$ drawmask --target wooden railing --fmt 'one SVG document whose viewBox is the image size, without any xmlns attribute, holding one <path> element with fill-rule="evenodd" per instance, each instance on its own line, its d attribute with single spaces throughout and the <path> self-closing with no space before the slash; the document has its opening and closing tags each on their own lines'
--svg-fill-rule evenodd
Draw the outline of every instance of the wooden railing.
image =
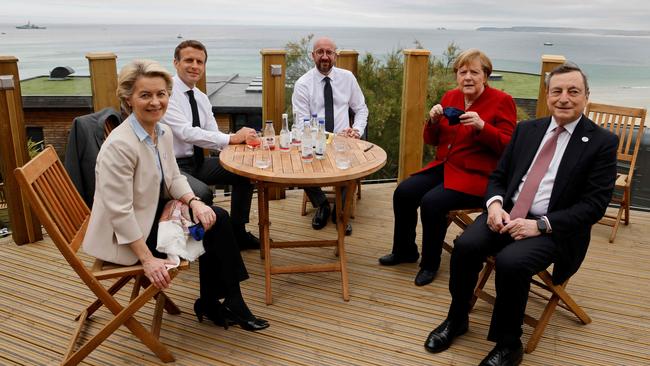
<svg viewBox="0 0 650 366">
<path fill-rule="evenodd" d="M 21 244 L 41 239 L 40 226 L 26 209 L 18 188 L 11 182 L 13 175 L 8 173 L 28 160 L 25 139 L 25 126 L 17 64 L 18 59 L 12 56 L 0 56 L 0 75 L 6 75 L 0 95 L 0 143 L 2 150 L 2 162 L 6 172 L 5 187 L 8 207 L 16 213 L 11 215 L 15 243 Z M 403 81 L 398 180 L 400 181 L 421 168 L 423 151 L 422 131 L 427 109 L 431 106 L 426 105 L 427 91 L 429 50 L 404 50 L 404 76 Z M 263 92 L 263 120 L 273 120 L 276 131 L 281 129 L 281 116 L 285 107 L 286 50 L 264 49 L 260 51 L 262 58 Z M 93 100 L 93 107 L 96 111 L 108 106 L 119 109 L 119 101 L 115 93 L 117 85 L 116 55 L 112 53 L 90 53 L 85 56 L 89 62 Z M 537 109 L 537 116 L 548 115 L 544 79 L 547 72 L 564 62 L 564 56 L 543 55 Z M 358 69 L 358 52 L 353 50 L 340 50 L 338 56 L 337 66 L 352 71 L 356 76 Z M 198 85 L 201 90 L 207 91 L 205 75 Z M 284 196 L 279 191 L 277 197 Z"/>
</svg>

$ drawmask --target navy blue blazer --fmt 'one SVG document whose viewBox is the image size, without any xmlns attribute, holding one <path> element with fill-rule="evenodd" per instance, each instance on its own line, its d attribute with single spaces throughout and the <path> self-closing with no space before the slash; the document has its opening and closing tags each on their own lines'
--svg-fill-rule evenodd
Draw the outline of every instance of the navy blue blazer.
<svg viewBox="0 0 650 366">
<path fill-rule="evenodd" d="M 559 166 L 548 206 L 547 217 L 553 230 L 551 235 L 557 246 L 556 259 L 553 272 L 553 283 L 561 284 L 578 270 L 586 254 L 590 240 L 591 226 L 602 218 L 611 199 L 617 174 L 616 163 L 618 139 L 614 134 L 598 126 L 583 115 L 572 134 Z M 486 200 L 496 195 L 504 197 L 504 209 L 509 212 L 513 206 L 512 197 L 523 177 L 531 165 L 536 152 L 551 121 L 549 117 L 518 123 L 511 140 L 489 180 L 486 196 Z"/>
</svg>

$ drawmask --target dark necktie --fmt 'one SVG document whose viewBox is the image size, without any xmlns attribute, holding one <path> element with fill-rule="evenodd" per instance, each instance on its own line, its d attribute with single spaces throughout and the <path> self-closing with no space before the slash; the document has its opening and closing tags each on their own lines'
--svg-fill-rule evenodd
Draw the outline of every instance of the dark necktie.
<svg viewBox="0 0 650 366">
<path fill-rule="evenodd" d="M 192 127 L 200 127 L 200 120 L 199 116 L 198 107 L 195 99 L 193 90 L 188 90 L 187 92 L 192 113 Z M 199 169 L 202 165 L 204 160 L 204 154 L 202 148 L 194 145 L 194 156 L 193 154 L 194 159 L 195 169 Z"/>
<path fill-rule="evenodd" d="M 526 217 L 532 205 L 533 201 L 542 179 L 546 173 L 554 155 L 556 148 L 559 135 L 565 130 L 563 126 L 558 126 L 549 140 L 544 144 L 532 166 L 523 184 L 522 189 L 513 208 L 510 213 L 510 219 L 522 218 Z"/>
<path fill-rule="evenodd" d="M 325 127 L 326 131 L 330 132 L 334 132 L 334 114 L 333 95 L 332 88 L 330 82 L 330 78 L 326 76 L 323 80 L 325 81 L 324 92 L 325 119 Z"/>
</svg>

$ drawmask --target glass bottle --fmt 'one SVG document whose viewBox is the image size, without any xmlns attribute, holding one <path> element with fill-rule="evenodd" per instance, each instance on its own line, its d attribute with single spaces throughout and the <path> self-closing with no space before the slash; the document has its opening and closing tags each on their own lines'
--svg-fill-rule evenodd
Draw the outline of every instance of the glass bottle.
<svg viewBox="0 0 650 366">
<path fill-rule="evenodd" d="M 313 161 L 313 146 L 311 128 L 310 123 L 308 120 L 304 125 L 302 138 L 301 153 L 301 157 L 303 162 L 310 163 Z"/>
<path fill-rule="evenodd" d="M 289 152 L 291 144 L 291 134 L 288 127 L 288 116 L 285 112 L 282 116 L 282 127 L 280 133 L 279 150 L 285 152 Z"/>
<path fill-rule="evenodd" d="M 265 125 L 264 132 L 263 136 L 269 148 L 272 152 L 275 148 L 275 131 L 273 125 L 273 121 L 271 120 L 267 120 Z"/>
<path fill-rule="evenodd" d="M 325 120 L 323 118 L 319 118 L 319 125 L 315 139 L 316 145 L 315 152 L 315 158 L 321 160 L 325 158 L 326 146 Z"/>
<path fill-rule="evenodd" d="M 300 123 L 297 113 L 294 113 L 293 123 L 291 131 L 291 145 L 299 149 L 301 144 L 301 131 L 303 124 Z"/>
</svg>

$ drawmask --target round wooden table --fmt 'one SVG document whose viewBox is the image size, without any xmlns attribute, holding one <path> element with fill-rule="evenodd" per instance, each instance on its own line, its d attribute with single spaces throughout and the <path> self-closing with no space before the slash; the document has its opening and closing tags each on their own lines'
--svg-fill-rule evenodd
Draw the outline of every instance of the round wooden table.
<svg viewBox="0 0 650 366">
<path fill-rule="evenodd" d="M 357 179 L 367 176 L 380 169 L 385 165 L 387 157 L 386 152 L 380 147 L 366 141 L 338 136 L 335 138 L 347 145 L 350 164 L 349 169 L 338 169 L 335 163 L 335 153 L 332 144 L 328 144 L 324 160 L 313 159 L 312 163 L 303 162 L 299 150 L 293 146 L 289 152 L 275 150 L 270 152 L 271 162 L 270 167 L 262 169 L 255 166 L 255 151 L 244 145 L 229 145 L 219 153 L 222 167 L 236 174 L 250 178 L 258 186 L 259 234 L 262 247 L 261 255 L 265 264 L 266 304 L 272 304 L 271 274 L 321 272 L 328 272 L 332 271 L 341 273 L 343 300 L 349 301 L 348 276 L 344 246 L 345 230 L 351 210 L 351 198 L 342 204 L 342 190 L 346 186 L 350 196 L 356 190 Z M 269 188 L 289 186 L 334 186 L 336 191 L 337 239 L 333 240 L 288 241 L 282 242 L 272 241 L 269 236 Z M 339 258 L 333 263 L 273 266 L 271 262 L 270 248 L 318 247 L 331 246 L 335 247 Z"/>
</svg>

